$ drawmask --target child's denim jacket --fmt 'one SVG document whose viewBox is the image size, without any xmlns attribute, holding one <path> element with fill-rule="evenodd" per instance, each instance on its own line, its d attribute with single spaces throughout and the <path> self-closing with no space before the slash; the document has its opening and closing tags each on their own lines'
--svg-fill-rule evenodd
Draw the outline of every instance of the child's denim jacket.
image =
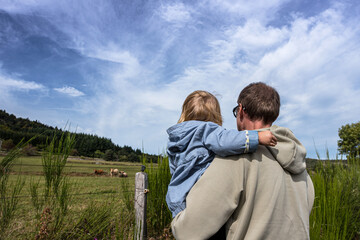
<svg viewBox="0 0 360 240">
<path fill-rule="evenodd" d="M 194 121 L 187 121 L 175 125 L 169 128 L 167 132 L 169 136 L 169 140 L 167 148 L 167 152 L 169 159 L 170 171 L 172 176 L 166 197 L 167 204 L 174 217 L 186 207 L 185 198 L 192 187 L 208 167 L 216 155 L 223 156 L 235 155 L 249 152 L 253 152 L 257 149 L 258 143 L 258 131 L 248 131 L 228 130 L 212 122 Z"/>
</svg>

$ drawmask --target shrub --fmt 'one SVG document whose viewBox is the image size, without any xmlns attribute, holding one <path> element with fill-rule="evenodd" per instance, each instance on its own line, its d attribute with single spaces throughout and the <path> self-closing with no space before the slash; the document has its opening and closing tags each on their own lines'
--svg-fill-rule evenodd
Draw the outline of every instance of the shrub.
<svg viewBox="0 0 360 240">
<path fill-rule="evenodd" d="M 119 160 L 120 162 L 124 162 L 128 161 L 128 159 L 126 155 L 119 155 Z"/>
<path fill-rule="evenodd" d="M 44 194 L 42 195 L 38 194 L 39 186 L 39 182 L 35 183 L 33 181 L 30 183 L 31 201 L 37 213 L 38 218 L 40 218 L 40 212 L 43 208 L 43 212 L 42 216 L 51 216 L 52 221 L 43 223 L 43 219 L 39 219 L 40 221 L 38 233 L 36 237 L 41 238 L 43 233 L 42 232 L 43 227 L 46 226 L 46 231 L 47 237 L 52 238 L 56 236 L 63 226 L 64 219 L 67 214 L 69 201 L 70 201 L 70 187 L 68 179 L 63 173 L 68 157 L 75 141 L 74 136 L 69 133 L 65 134 L 63 133 L 58 141 L 55 136 L 47 147 L 47 151 L 43 153 L 42 159 L 43 175 L 45 182 Z"/>
<path fill-rule="evenodd" d="M 5 151 L 9 151 L 15 147 L 15 144 L 14 144 L 12 139 L 8 139 L 2 142 L 2 149 L 7 150 Z"/>
<path fill-rule="evenodd" d="M 77 149 L 73 149 L 70 151 L 70 155 L 73 156 L 78 156 L 79 154 L 78 150 Z"/>
<path fill-rule="evenodd" d="M 36 156 L 37 154 L 37 148 L 31 145 L 32 144 L 27 144 L 26 146 L 22 148 L 22 152 L 24 155 L 31 156 Z"/>
</svg>

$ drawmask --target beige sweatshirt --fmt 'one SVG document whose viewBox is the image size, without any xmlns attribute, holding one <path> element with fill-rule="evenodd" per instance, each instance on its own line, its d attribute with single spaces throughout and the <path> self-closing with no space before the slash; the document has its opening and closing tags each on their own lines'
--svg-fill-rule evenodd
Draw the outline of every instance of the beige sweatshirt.
<svg viewBox="0 0 360 240">
<path fill-rule="evenodd" d="M 178 214 L 172 221 L 172 231 L 177 240 L 188 240 L 207 239 L 214 234 L 226 223 L 227 239 L 309 239 L 309 217 L 314 199 L 314 190 L 312 182 L 306 170 L 305 160 L 306 150 L 289 129 L 276 126 L 269 128 L 278 139 L 278 144 L 274 147 L 267 147 L 259 145 L 258 149 L 255 153 L 233 156 L 224 158 L 216 157 L 207 170 L 191 190 L 186 199 L 186 209 Z"/>
</svg>

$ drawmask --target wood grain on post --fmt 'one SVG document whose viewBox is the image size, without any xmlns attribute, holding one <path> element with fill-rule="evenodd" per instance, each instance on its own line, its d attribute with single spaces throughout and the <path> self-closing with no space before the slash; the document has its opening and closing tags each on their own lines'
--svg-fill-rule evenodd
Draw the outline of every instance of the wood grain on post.
<svg viewBox="0 0 360 240">
<path fill-rule="evenodd" d="M 148 189 L 147 190 L 148 184 L 148 178 L 146 173 L 144 172 L 137 172 L 135 178 L 135 204 L 136 224 L 135 235 L 137 240 L 141 240 L 146 239 L 147 235 L 146 216 L 147 195 Z"/>
</svg>

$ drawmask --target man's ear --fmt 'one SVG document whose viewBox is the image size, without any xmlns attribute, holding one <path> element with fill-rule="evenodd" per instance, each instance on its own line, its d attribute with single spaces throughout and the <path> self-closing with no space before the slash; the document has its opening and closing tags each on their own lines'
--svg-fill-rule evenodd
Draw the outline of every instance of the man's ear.
<svg viewBox="0 0 360 240">
<path fill-rule="evenodd" d="M 240 120 L 243 120 L 244 116 L 244 111 L 242 105 L 243 104 L 240 104 L 239 109 L 239 116 Z"/>
</svg>

